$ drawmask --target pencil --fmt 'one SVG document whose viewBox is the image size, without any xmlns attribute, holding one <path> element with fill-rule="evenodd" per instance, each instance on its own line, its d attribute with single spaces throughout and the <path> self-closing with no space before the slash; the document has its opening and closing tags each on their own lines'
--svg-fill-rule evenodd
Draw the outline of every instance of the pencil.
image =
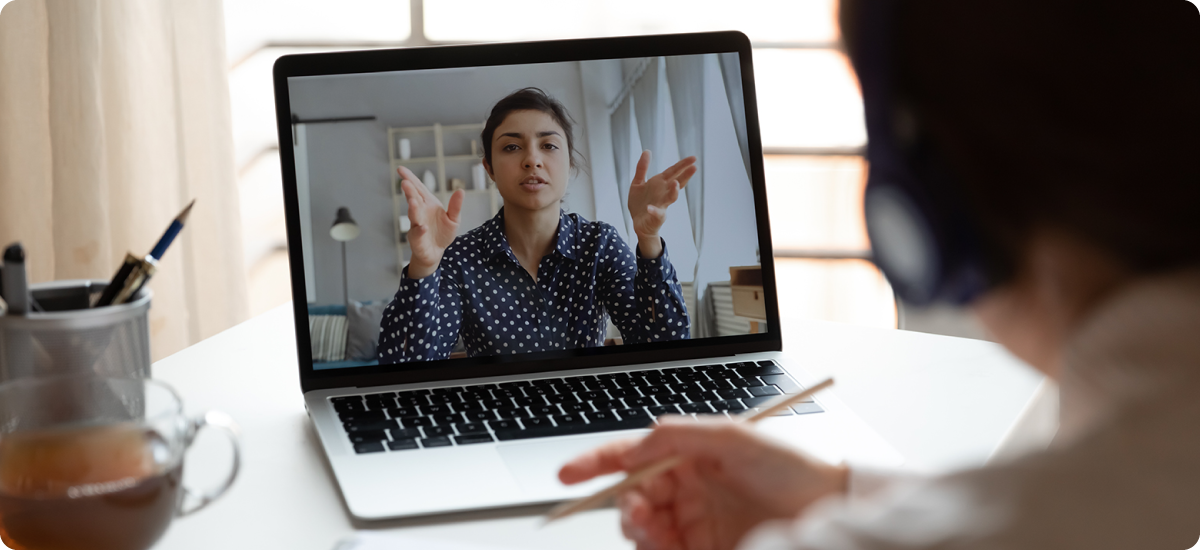
<svg viewBox="0 0 1200 550">
<path fill-rule="evenodd" d="M 599 506 L 609 499 L 653 477 L 671 470 L 682 462 L 681 457 L 670 457 L 628 474 L 625 479 L 590 496 L 561 504 L 548 512 L 543 525 Z M 782 396 L 753 414 L 745 413 L 736 417 L 739 421 L 750 424 L 756 423 L 833 385 L 833 379 L 827 379 L 797 394 Z"/>
</svg>

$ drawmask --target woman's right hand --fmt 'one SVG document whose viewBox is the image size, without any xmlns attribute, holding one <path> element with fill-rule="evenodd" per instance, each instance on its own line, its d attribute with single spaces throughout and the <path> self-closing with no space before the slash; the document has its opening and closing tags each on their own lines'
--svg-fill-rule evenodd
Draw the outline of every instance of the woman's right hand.
<svg viewBox="0 0 1200 550">
<path fill-rule="evenodd" d="M 621 496 L 618 502 L 621 512 L 621 526 L 625 536 L 636 543 L 639 550 L 656 549 L 714 550 L 735 548 L 744 535 L 766 520 L 794 518 L 812 502 L 827 495 L 846 491 L 847 471 L 845 467 L 829 465 L 763 438 L 742 425 L 726 420 L 673 419 L 663 422 L 643 439 L 621 441 L 596 449 L 569 462 L 559 472 L 560 481 L 569 484 L 578 483 L 597 476 L 622 471 L 633 471 L 669 457 L 683 457 L 683 462 L 668 473 L 655 477 Z"/>
<path fill-rule="evenodd" d="M 465 193 L 461 190 L 456 191 L 450 196 L 448 208 L 444 207 L 439 199 L 406 167 L 400 166 L 397 171 L 402 179 L 401 187 L 408 204 L 408 216 L 412 224 L 407 237 L 411 253 L 407 274 L 409 279 L 419 279 L 429 276 L 437 269 L 445 250 L 453 241 L 456 235 L 462 203 Z"/>
</svg>

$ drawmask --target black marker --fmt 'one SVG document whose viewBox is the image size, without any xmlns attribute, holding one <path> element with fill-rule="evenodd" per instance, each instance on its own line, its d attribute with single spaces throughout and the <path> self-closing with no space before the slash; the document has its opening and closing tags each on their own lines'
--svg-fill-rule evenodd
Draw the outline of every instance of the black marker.
<svg viewBox="0 0 1200 550">
<path fill-rule="evenodd" d="M 4 264 L 3 279 L 4 298 L 7 303 L 9 314 L 16 314 L 23 315 L 29 311 L 29 298 L 26 274 L 24 249 L 19 242 L 13 244 L 6 248 L 3 257 Z"/>
</svg>

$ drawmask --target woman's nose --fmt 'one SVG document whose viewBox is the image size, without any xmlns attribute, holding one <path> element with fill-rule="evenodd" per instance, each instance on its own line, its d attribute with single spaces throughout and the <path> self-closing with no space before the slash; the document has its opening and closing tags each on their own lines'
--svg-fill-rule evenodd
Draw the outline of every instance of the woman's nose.
<svg viewBox="0 0 1200 550">
<path fill-rule="evenodd" d="M 534 150 L 528 153 L 525 159 L 524 166 L 526 168 L 542 168 L 542 160 L 540 155 Z"/>
</svg>

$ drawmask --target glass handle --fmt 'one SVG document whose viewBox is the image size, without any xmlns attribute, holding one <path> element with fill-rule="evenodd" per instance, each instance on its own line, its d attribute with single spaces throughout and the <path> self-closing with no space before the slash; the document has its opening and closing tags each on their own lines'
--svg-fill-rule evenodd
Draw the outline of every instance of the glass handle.
<svg viewBox="0 0 1200 550">
<path fill-rule="evenodd" d="M 233 459 L 229 474 L 219 486 L 212 490 L 197 495 L 195 504 L 189 507 L 185 504 L 195 493 L 183 486 L 183 498 L 177 511 L 176 518 L 186 516 L 206 507 L 226 492 L 237 476 L 240 466 L 240 448 L 239 444 L 240 430 L 230 416 L 220 411 L 208 411 L 203 415 L 192 419 L 189 424 L 185 440 L 185 451 L 189 447 L 200 430 L 207 426 L 211 426 L 224 432 L 231 442 L 233 451 Z"/>
</svg>

